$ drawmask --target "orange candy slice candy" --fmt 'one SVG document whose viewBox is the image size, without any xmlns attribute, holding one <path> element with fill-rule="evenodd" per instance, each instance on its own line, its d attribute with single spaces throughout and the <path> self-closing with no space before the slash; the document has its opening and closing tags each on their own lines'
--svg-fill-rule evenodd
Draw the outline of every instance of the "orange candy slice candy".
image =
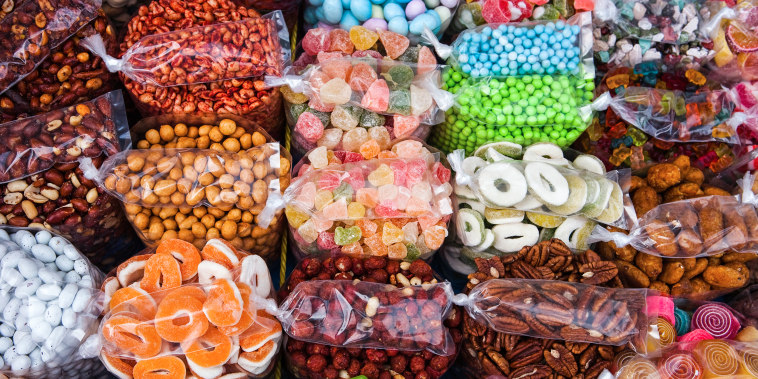
<svg viewBox="0 0 758 379">
<path fill-rule="evenodd" d="M 200 254 L 204 260 L 211 260 L 223 265 L 230 270 L 234 269 L 239 263 L 239 259 L 235 248 L 231 245 L 220 239 L 211 239 L 203 248 Z"/>
<path fill-rule="evenodd" d="M 197 248 L 192 244 L 186 241 L 178 239 L 170 239 L 161 242 L 156 250 L 156 254 L 166 254 L 170 255 L 180 262 L 180 269 L 183 282 L 184 281 L 191 279 L 197 274 L 197 268 L 201 260 L 201 255 Z"/>
<path fill-rule="evenodd" d="M 270 340 L 260 348 L 255 351 L 241 353 L 238 359 L 238 364 L 246 370 L 254 374 L 258 374 L 264 371 L 268 365 L 269 360 L 277 353 L 277 342 Z"/>
<path fill-rule="evenodd" d="M 207 368 L 222 365 L 228 361 L 232 354 L 233 340 L 229 337 L 224 335 L 216 328 L 211 326 L 204 335 L 190 343 L 183 344 L 183 348 L 186 358 L 197 366 Z"/>
<path fill-rule="evenodd" d="M 161 337 L 157 333 L 153 325 L 140 320 L 138 314 L 122 313 L 111 317 L 103 324 L 102 330 L 103 338 L 117 347 L 121 350 L 132 354 L 137 358 L 143 359 L 153 357 L 160 353 L 162 345 Z"/>
<path fill-rule="evenodd" d="M 255 322 L 240 338 L 240 346 L 244 352 L 251 352 L 261 348 L 263 346 L 270 341 L 278 340 L 282 334 L 281 324 L 263 310 L 258 311 L 258 317 L 255 318 Z"/>
<path fill-rule="evenodd" d="M 254 311 L 250 305 L 250 297 L 252 293 L 252 289 L 247 285 L 243 283 L 236 283 L 242 298 L 244 307 L 239 321 L 235 325 L 229 326 L 219 326 L 218 328 L 221 333 L 228 336 L 238 336 L 250 328 L 254 323 Z"/>
<path fill-rule="evenodd" d="M 157 305 L 155 301 L 151 295 L 145 291 L 135 286 L 118 289 L 118 290 L 112 294 L 109 304 L 110 311 L 114 314 L 125 312 L 130 312 L 138 314 L 144 319 L 150 319 L 154 317 L 156 313 Z"/>
<path fill-rule="evenodd" d="M 153 254 L 144 254 L 132 257 L 122 263 L 117 267 L 116 276 L 122 287 L 127 287 L 133 283 L 138 282 L 143 277 L 145 266 L 147 261 Z"/>
<path fill-rule="evenodd" d="M 173 256 L 166 254 L 153 254 L 147 261 L 144 271 L 144 275 L 140 283 L 140 287 L 144 290 L 150 293 L 156 292 L 160 290 L 175 288 L 179 287 L 182 283 L 182 276 L 179 262 Z"/>
<path fill-rule="evenodd" d="M 186 368 L 182 360 L 174 356 L 164 356 L 138 361 L 133 370 L 133 375 L 134 379 L 184 379 L 186 376 Z"/>
<path fill-rule="evenodd" d="M 133 368 L 136 363 L 132 360 L 126 360 L 116 356 L 110 355 L 102 351 L 100 355 L 101 360 L 108 370 L 110 372 L 120 379 L 132 379 Z"/>
<path fill-rule="evenodd" d="M 216 279 L 208 292 L 208 296 L 203 306 L 203 311 L 210 322 L 217 326 L 232 326 L 238 323 L 242 316 L 244 303 L 240 292 L 236 284 L 231 279 Z"/>
<path fill-rule="evenodd" d="M 172 342 L 183 342 L 193 340 L 201 336 L 207 332 L 209 325 L 208 321 L 203 312 L 203 302 L 195 298 L 187 296 L 175 296 L 173 292 L 168 294 L 158 307 L 155 319 L 155 329 L 160 336 L 167 341 Z"/>
</svg>

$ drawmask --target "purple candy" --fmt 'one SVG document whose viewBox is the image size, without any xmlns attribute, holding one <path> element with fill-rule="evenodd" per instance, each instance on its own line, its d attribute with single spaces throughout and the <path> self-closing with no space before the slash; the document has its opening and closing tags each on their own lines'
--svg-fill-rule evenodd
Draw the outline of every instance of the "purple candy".
<svg viewBox="0 0 758 379">
<path fill-rule="evenodd" d="M 458 4 L 458 0 L 441 0 L 441 4 L 448 8 L 453 8 Z"/>
<path fill-rule="evenodd" d="M 378 30 L 382 30 L 386 31 L 388 27 L 388 26 L 387 22 L 383 19 L 377 18 L 372 18 L 364 22 L 362 26 L 366 28 L 375 32 Z"/>
<path fill-rule="evenodd" d="M 702 329 L 711 334 L 714 338 L 721 339 L 733 339 L 741 328 L 740 321 L 734 315 L 729 307 L 716 303 L 709 303 L 699 307 L 693 314 L 691 324 L 691 329 Z"/>
<path fill-rule="evenodd" d="M 419 0 L 413 0 L 408 3 L 405 10 L 406 16 L 409 21 L 414 19 L 418 16 L 422 14 L 426 11 L 426 7 L 423 1 Z"/>
</svg>

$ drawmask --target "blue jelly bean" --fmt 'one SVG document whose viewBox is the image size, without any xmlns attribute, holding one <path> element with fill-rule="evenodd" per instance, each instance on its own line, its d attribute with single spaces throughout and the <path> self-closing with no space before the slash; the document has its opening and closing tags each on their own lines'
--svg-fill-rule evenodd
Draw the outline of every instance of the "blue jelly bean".
<svg viewBox="0 0 758 379">
<path fill-rule="evenodd" d="M 395 3 L 386 3 L 383 10 L 385 20 L 389 21 L 396 17 L 403 17 L 404 19 L 405 14 L 403 8 L 399 5 Z"/>
<path fill-rule="evenodd" d="M 323 6 L 322 8 L 320 5 L 319 7 L 315 9 L 315 17 L 319 20 L 323 20 L 325 19 Z"/>
<path fill-rule="evenodd" d="M 303 14 L 304 19 L 305 23 L 311 25 L 315 25 L 318 21 L 318 20 L 315 14 L 315 8 L 311 7 L 306 7 L 306 8 Z"/>
<path fill-rule="evenodd" d="M 395 3 L 402 5 L 406 4 L 410 2 L 410 0 L 394 0 Z"/>
<path fill-rule="evenodd" d="M 385 0 L 371 0 L 371 3 L 378 5 L 384 4 Z"/>
<path fill-rule="evenodd" d="M 366 21 L 371 18 L 371 3 L 367 0 L 350 0 L 350 9 L 354 17 L 361 22 Z"/>
<path fill-rule="evenodd" d="M 325 19 L 328 23 L 336 24 L 340 22 L 342 18 L 343 12 L 342 4 L 341 0 L 324 0 L 323 6 Z"/>
<path fill-rule="evenodd" d="M 342 19 L 340 21 L 340 28 L 344 30 L 349 30 L 354 26 L 360 25 L 360 23 L 358 19 L 353 15 L 351 11 L 347 10 L 346 9 L 343 13 Z"/>
<path fill-rule="evenodd" d="M 428 10 L 424 13 L 428 15 L 434 20 L 434 27 L 430 27 L 430 29 L 436 29 L 440 27 L 441 25 L 441 19 L 436 11 L 432 10 Z"/>
<path fill-rule="evenodd" d="M 323 4 L 324 0 L 308 0 L 308 3 L 313 6 L 316 7 L 321 6 Z"/>
<path fill-rule="evenodd" d="M 341 2 L 344 10 L 345 9 L 349 9 L 350 7 L 350 0 L 341 0 Z"/>
</svg>

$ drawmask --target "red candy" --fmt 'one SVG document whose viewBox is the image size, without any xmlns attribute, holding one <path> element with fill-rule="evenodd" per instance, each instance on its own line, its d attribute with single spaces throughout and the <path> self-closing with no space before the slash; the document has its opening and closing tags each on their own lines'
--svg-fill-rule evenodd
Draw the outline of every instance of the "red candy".
<svg viewBox="0 0 758 379">
<path fill-rule="evenodd" d="M 317 189 L 333 190 L 340 185 L 341 179 L 339 173 L 334 171 L 326 171 L 322 173 L 317 182 Z"/>
<path fill-rule="evenodd" d="M 304 112 L 299 116 L 294 130 L 310 142 L 315 142 L 322 137 L 324 130 L 324 126 L 320 119 L 310 112 Z"/>
<path fill-rule="evenodd" d="M 434 175 L 439 181 L 441 183 L 449 183 L 451 176 L 451 170 L 447 169 L 443 164 L 439 162 L 435 162 L 432 167 L 432 171 Z"/>
<path fill-rule="evenodd" d="M 324 250 L 330 250 L 340 247 L 336 243 L 334 239 L 334 234 L 328 231 L 324 231 L 319 233 L 318 237 L 317 242 L 319 249 Z"/>
<path fill-rule="evenodd" d="M 319 52 L 328 50 L 331 43 L 329 31 L 325 29 L 321 28 L 309 29 L 302 41 L 302 46 L 305 52 L 310 55 L 317 55 Z"/>
</svg>

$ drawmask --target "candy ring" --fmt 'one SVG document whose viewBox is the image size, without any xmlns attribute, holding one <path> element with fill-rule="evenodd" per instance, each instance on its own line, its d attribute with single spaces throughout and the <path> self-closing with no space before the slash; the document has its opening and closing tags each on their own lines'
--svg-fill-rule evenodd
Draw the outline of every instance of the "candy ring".
<svg viewBox="0 0 758 379">
<path fill-rule="evenodd" d="M 704 370 L 705 377 L 729 377 L 735 375 L 739 367 L 739 359 L 736 350 L 727 342 L 723 340 L 704 340 L 698 342 L 694 350 L 694 355 Z"/>
<path fill-rule="evenodd" d="M 600 175 L 606 175 L 606 169 L 604 163 L 598 158 L 593 155 L 585 154 L 581 154 L 573 161 L 573 165 L 576 169 L 580 169 Z"/>
<path fill-rule="evenodd" d="M 501 142 L 491 143 L 481 146 L 475 151 L 474 156 L 478 157 L 482 159 L 486 159 L 496 153 L 503 156 L 511 158 L 517 158 L 522 156 L 522 145 L 502 140 Z"/>
<path fill-rule="evenodd" d="M 536 226 L 529 224 L 515 223 L 517 224 L 503 224 L 497 225 L 492 228 L 494 235 L 494 241 L 493 245 L 496 250 L 507 253 L 519 251 L 522 247 L 536 244 L 539 239 L 539 232 Z"/>
<path fill-rule="evenodd" d="M 611 224 L 618 220 L 623 214 L 623 193 L 619 184 L 614 182 L 610 182 L 613 186 L 607 206 L 596 219 L 601 222 L 608 224 Z"/>
<path fill-rule="evenodd" d="M 596 224 L 593 222 L 581 216 L 573 216 L 569 217 L 555 229 L 553 237 L 565 242 L 569 248 L 576 250 L 581 250 L 588 245 L 586 242 Z"/>
<path fill-rule="evenodd" d="M 210 367 L 203 367 L 196 364 L 190 360 L 186 360 L 191 372 L 196 376 L 203 379 L 212 379 L 219 378 L 223 373 L 225 368 L 221 365 Z"/>
<path fill-rule="evenodd" d="M 117 347 L 121 350 L 132 354 L 137 358 L 144 359 L 156 356 L 161 351 L 162 345 L 161 337 L 157 333 L 154 326 L 150 323 L 140 320 L 136 314 L 123 313 L 110 317 L 103 325 L 102 330 L 103 338 Z"/>
<path fill-rule="evenodd" d="M 228 245 L 223 241 L 219 239 L 210 239 L 203 248 L 200 254 L 204 260 L 209 260 L 217 262 L 225 266 L 230 270 L 234 269 L 240 263 L 235 249 L 230 245 Z"/>
<path fill-rule="evenodd" d="M 197 286 L 191 285 L 185 285 L 173 290 L 168 293 L 171 297 L 190 297 L 196 299 L 202 303 L 207 299 L 207 296 L 203 289 Z"/>
<path fill-rule="evenodd" d="M 108 370 L 111 373 L 120 379 L 131 379 L 135 362 L 132 360 L 126 360 L 116 356 L 110 355 L 102 351 L 100 355 L 101 360 Z"/>
<path fill-rule="evenodd" d="M 127 287 L 133 283 L 140 281 L 144 274 L 144 270 L 146 262 L 153 254 L 145 254 L 143 255 L 138 255 L 128 259 L 117 267 L 116 276 L 122 287 Z"/>
<path fill-rule="evenodd" d="M 487 163 L 484 159 L 475 156 L 471 156 L 464 159 L 462 163 L 462 167 L 463 172 L 470 177 L 472 177 L 476 174 L 479 169 L 487 165 Z"/>
<path fill-rule="evenodd" d="M 581 213 L 590 218 L 597 218 L 606 209 L 614 188 L 613 182 L 604 178 L 598 178 L 597 180 L 590 178 L 584 178 L 588 186 L 587 200 L 584 207 L 582 208 Z"/>
<path fill-rule="evenodd" d="M 580 211 L 585 204 L 587 196 L 587 185 L 584 179 L 576 175 L 568 175 L 564 178 L 567 180 L 569 188 L 569 194 L 568 199 L 564 204 L 556 206 L 556 205 L 547 204 L 547 206 L 551 211 L 560 215 L 572 215 Z"/>
<path fill-rule="evenodd" d="M 157 333 L 165 340 L 171 342 L 181 342 L 193 340 L 205 334 L 209 326 L 209 323 L 203 311 L 203 303 L 196 298 L 188 296 L 177 296 L 172 290 L 159 305 L 155 318 L 155 328 Z"/>
<path fill-rule="evenodd" d="M 121 287 L 118 280 L 115 276 L 113 277 L 108 277 L 103 283 L 101 287 L 101 292 L 102 290 L 104 296 L 103 303 L 105 305 L 103 310 L 103 314 L 107 313 L 110 308 L 110 302 L 114 293 Z"/>
<path fill-rule="evenodd" d="M 268 269 L 268 267 L 263 259 L 257 255 L 249 255 L 241 260 L 241 270 L 239 280 L 240 282 L 250 284 L 255 289 L 255 293 L 259 296 L 265 298 L 271 294 L 271 290 L 273 286 Z"/>
<path fill-rule="evenodd" d="M 162 241 L 158 246 L 156 250 L 156 254 L 167 254 L 173 257 L 180 262 L 180 269 L 182 280 L 186 281 L 194 277 L 197 273 L 197 267 L 201 260 L 201 256 L 197 248 L 192 244 L 183 240 L 177 239 L 169 239 L 171 240 Z"/>
<path fill-rule="evenodd" d="M 529 186 L 530 192 L 540 199 L 543 203 L 557 206 L 562 205 L 567 202 L 569 195 L 569 185 L 565 177 L 553 166 L 547 163 L 535 162 L 527 164 L 524 170 L 527 184 Z"/>
<path fill-rule="evenodd" d="M 676 353 L 658 361 L 658 368 L 662 379 L 699 379 L 703 376 L 703 371 L 700 365 L 691 355 L 683 353 Z"/>
<path fill-rule="evenodd" d="M 282 328 L 280 323 L 270 315 L 263 310 L 259 310 L 255 319 L 255 324 L 248 329 L 240 338 L 240 345 L 243 351 L 248 352 L 252 352 L 258 350 L 270 341 L 278 341 L 282 335 Z"/>
<path fill-rule="evenodd" d="M 134 367 L 133 372 L 134 379 L 184 379 L 186 376 L 186 368 L 182 360 L 174 356 L 162 356 L 138 361 Z"/>
<path fill-rule="evenodd" d="M 232 326 L 238 323 L 242 316 L 243 306 L 243 302 L 241 294 L 235 283 L 229 279 L 216 279 L 208 292 L 208 297 L 203 305 L 203 311 L 210 322 L 217 326 Z"/>
<path fill-rule="evenodd" d="M 559 166 L 569 166 L 569 161 L 565 159 L 561 148 L 555 144 L 549 143 L 537 143 L 532 145 L 531 145 L 525 149 L 522 160 L 530 162 L 541 162 Z"/>
<path fill-rule="evenodd" d="M 509 209 L 505 209 L 485 208 L 483 212 L 479 212 L 480 214 L 483 213 L 486 220 L 490 223 L 495 225 L 499 224 L 514 223 L 518 223 L 522 222 L 525 216 L 524 211 L 515 210 Z"/>
<path fill-rule="evenodd" d="M 469 246 L 477 246 L 483 242 L 485 235 L 485 230 L 484 221 L 480 213 L 470 209 L 459 209 L 456 219 L 456 224 L 459 236 L 464 245 Z"/>
<path fill-rule="evenodd" d="M 113 295 L 109 303 L 110 313 L 115 314 L 125 312 L 130 312 L 135 313 L 147 320 L 153 318 L 156 313 L 157 305 L 153 297 L 147 292 L 135 286 L 118 289 Z"/>
<path fill-rule="evenodd" d="M 497 206 L 502 207 L 508 207 L 518 203 L 526 198 L 527 190 L 526 181 L 523 174 L 514 165 L 507 163 L 494 163 L 479 170 L 477 177 L 477 181 L 479 192 L 484 199 Z"/>
<path fill-rule="evenodd" d="M 144 271 L 144 275 L 140 283 L 140 287 L 149 293 L 153 293 L 162 290 L 176 288 L 182 284 L 182 277 L 179 262 L 173 256 L 166 254 L 153 254 L 147 261 Z"/>
<path fill-rule="evenodd" d="M 225 266 L 219 263 L 212 261 L 206 261 L 201 262 L 198 266 L 198 283 L 205 288 L 213 283 L 216 279 L 227 279 L 231 280 L 233 277 L 231 271 Z"/>
<path fill-rule="evenodd" d="M 236 283 L 242 298 L 244 307 L 239 321 L 235 325 L 229 326 L 219 326 L 218 328 L 221 333 L 228 336 L 238 336 L 250 328 L 255 323 L 254 314 L 250 303 L 252 291 L 251 287 L 246 284 L 239 282 L 241 283 Z"/>
<path fill-rule="evenodd" d="M 522 211 L 529 211 L 534 209 L 539 208 L 543 205 L 541 201 L 531 194 L 527 194 L 525 198 L 521 201 L 512 206 L 517 210 Z"/>
<path fill-rule="evenodd" d="M 242 352 L 238 359 L 238 364 L 247 371 L 254 375 L 262 373 L 269 366 L 271 358 L 277 353 L 277 343 L 271 339 L 258 349 L 251 352 Z"/>
<path fill-rule="evenodd" d="M 715 303 L 710 303 L 701 306 L 694 312 L 691 323 L 692 329 L 703 329 L 717 339 L 733 339 L 741 328 L 740 322 L 728 308 L 722 305 Z"/>
<path fill-rule="evenodd" d="M 644 358 L 638 357 L 631 360 L 617 373 L 616 378 L 619 379 L 660 379 L 660 376 L 656 367 L 652 362 Z"/>
<path fill-rule="evenodd" d="M 209 368 L 225 364 L 230 358 L 232 354 L 233 341 L 230 337 L 223 335 L 216 327 L 210 326 L 204 335 L 193 341 L 184 344 L 182 348 L 188 361 L 199 367 L 205 368 Z"/>
</svg>

